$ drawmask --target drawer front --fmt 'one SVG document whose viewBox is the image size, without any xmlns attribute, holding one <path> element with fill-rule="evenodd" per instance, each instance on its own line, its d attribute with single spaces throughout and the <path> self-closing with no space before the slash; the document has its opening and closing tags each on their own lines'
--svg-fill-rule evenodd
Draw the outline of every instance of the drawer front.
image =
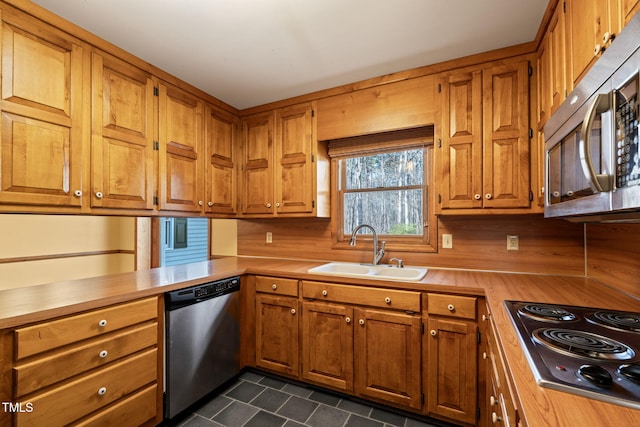
<svg viewBox="0 0 640 427">
<path fill-rule="evenodd" d="M 256 278 L 256 291 L 273 294 L 291 296 L 298 296 L 298 281 L 294 279 L 287 279 L 274 277 L 258 276 Z"/>
<path fill-rule="evenodd" d="M 155 384 L 146 389 L 110 406 L 106 409 L 91 417 L 77 424 L 78 427 L 128 426 L 139 426 L 156 417 L 157 413 L 157 385 Z"/>
<path fill-rule="evenodd" d="M 26 357 L 85 339 L 94 337 L 145 321 L 157 318 L 158 312 L 157 298 L 155 297 L 88 312 L 65 318 L 18 329 L 15 332 L 16 354 L 18 360 Z"/>
<path fill-rule="evenodd" d="M 302 286 L 303 297 L 324 301 L 329 301 L 376 307 L 418 312 L 420 311 L 420 293 L 416 292 L 378 288 L 332 284 L 319 282 L 303 281 Z"/>
<path fill-rule="evenodd" d="M 476 320 L 476 298 L 452 295 L 430 293 L 427 295 L 428 305 L 427 310 L 429 314 L 441 315 Z"/>
<path fill-rule="evenodd" d="M 29 400 L 33 405 L 33 411 L 16 414 L 16 427 L 29 426 L 66 425 L 87 415 L 123 397 L 148 384 L 154 383 L 157 378 L 157 350 L 153 349 L 130 357 L 84 377 L 30 398 Z"/>
<path fill-rule="evenodd" d="M 94 368 L 106 365 L 122 357 L 132 354 L 145 348 L 157 345 L 158 333 L 158 325 L 154 322 L 143 326 L 111 334 L 102 338 L 83 343 L 29 363 L 19 365 L 14 368 L 15 385 L 17 396 L 21 396 L 53 384 Z"/>
</svg>

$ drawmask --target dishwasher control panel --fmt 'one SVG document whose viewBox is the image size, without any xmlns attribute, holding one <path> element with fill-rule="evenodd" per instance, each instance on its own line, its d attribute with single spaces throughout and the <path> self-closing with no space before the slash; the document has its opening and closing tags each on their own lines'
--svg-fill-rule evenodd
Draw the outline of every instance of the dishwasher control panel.
<svg viewBox="0 0 640 427">
<path fill-rule="evenodd" d="M 166 310 L 171 310 L 193 304 L 206 299 L 217 297 L 240 290 L 240 277 L 233 277 L 224 279 L 170 292 L 165 294 Z"/>
</svg>

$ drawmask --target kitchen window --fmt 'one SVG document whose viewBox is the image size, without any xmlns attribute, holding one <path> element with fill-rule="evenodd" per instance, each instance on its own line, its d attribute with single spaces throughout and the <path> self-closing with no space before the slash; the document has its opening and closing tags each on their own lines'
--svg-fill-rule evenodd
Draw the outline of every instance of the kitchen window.
<svg viewBox="0 0 640 427">
<path fill-rule="evenodd" d="M 431 250 L 432 232 L 430 224 L 434 224 L 433 211 L 429 198 L 429 190 L 433 143 L 432 127 L 331 141 L 329 151 L 334 169 L 336 193 L 335 207 L 337 232 L 337 246 L 347 245 L 353 230 L 358 224 L 367 223 L 375 228 L 380 241 L 385 240 L 388 250 Z M 365 235 L 371 235 L 371 231 L 365 228 L 357 236 Z"/>
</svg>

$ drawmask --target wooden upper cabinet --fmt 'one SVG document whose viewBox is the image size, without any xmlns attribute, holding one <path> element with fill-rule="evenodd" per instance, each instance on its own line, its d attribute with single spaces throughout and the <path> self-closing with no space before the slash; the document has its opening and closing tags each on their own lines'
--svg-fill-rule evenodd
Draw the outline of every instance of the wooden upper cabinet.
<svg viewBox="0 0 640 427">
<path fill-rule="evenodd" d="M 640 9 L 640 0 L 620 0 L 620 12 L 621 18 L 623 25 L 627 24 L 631 19 Z"/>
<path fill-rule="evenodd" d="M 40 23 L 24 19 L 15 20 L 3 14 L 1 41 L 2 57 L 1 74 L 2 78 L 0 168 L 0 204 L 7 204 L 75 208 L 85 205 L 83 181 L 85 170 L 83 157 L 86 153 L 83 132 L 83 78 L 88 72 L 88 48 L 66 34 Z"/>
<path fill-rule="evenodd" d="M 312 160 L 313 150 L 313 125 L 312 121 L 313 111 L 311 104 L 306 104 L 277 110 L 275 120 L 276 130 L 275 135 L 276 139 L 275 150 L 275 207 L 277 213 L 309 213 L 313 212 L 314 197 Z"/>
<path fill-rule="evenodd" d="M 530 182 L 529 132 L 528 60 L 501 65 L 497 65 L 483 70 L 475 69 L 441 75 L 439 86 L 441 109 L 441 129 L 438 140 L 438 163 L 439 207 L 442 212 L 478 208 L 529 208 Z"/>
<path fill-rule="evenodd" d="M 440 77 L 439 85 L 441 113 L 441 137 L 438 143 L 440 156 L 440 173 L 436 178 L 440 186 L 441 209 L 482 207 L 482 73 L 480 69 L 475 71 L 446 74 Z"/>
<path fill-rule="evenodd" d="M 243 160 L 242 165 L 243 169 L 242 178 L 242 214 L 269 214 L 273 212 L 274 199 L 273 176 L 273 129 L 274 117 L 272 112 L 261 114 L 244 118 L 243 123 Z"/>
<path fill-rule="evenodd" d="M 90 197 L 92 207 L 136 209 L 153 209 L 154 176 L 153 147 L 155 129 L 154 124 L 154 84 L 151 75 L 106 54 L 95 52 L 92 55 L 92 193 Z"/>
<path fill-rule="evenodd" d="M 257 216 L 329 216 L 329 162 L 326 151 L 326 144 L 318 143 L 315 137 L 314 102 L 311 102 L 245 117 L 243 121 L 242 168 L 242 214 Z"/>
<path fill-rule="evenodd" d="M 203 161 L 203 114 L 204 104 L 200 99 L 180 89 L 165 83 L 160 83 L 159 88 L 159 185 L 158 197 L 160 209 L 196 213 L 201 212 L 204 204 L 203 199 L 204 192 Z"/>
<path fill-rule="evenodd" d="M 236 148 L 239 120 L 236 116 L 208 105 L 205 116 L 206 167 L 206 213 L 226 215 L 235 215 L 237 211 L 237 157 Z"/>
<path fill-rule="evenodd" d="M 619 0 L 595 0 L 591 1 L 575 0 L 567 0 L 557 6 L 562 9 L 566 3 L 567 25 L 567 38 L 568 78 L 569 92 L 574 88 L 587 71 L 600 56 L 602 52 L 606 49 L 621 29 L 621 16 L 619 12 Z"/>
<path fill-rule="evenodd" d="M 493 67 L 483 71 L 484 144 L 483 149 L 484 183 L 483 206 L 489 208 L 528 208 L 530 203 L 529 115 L 529 90 L 528 61 L 522 61 L 518 63 Z"/>
</svg>

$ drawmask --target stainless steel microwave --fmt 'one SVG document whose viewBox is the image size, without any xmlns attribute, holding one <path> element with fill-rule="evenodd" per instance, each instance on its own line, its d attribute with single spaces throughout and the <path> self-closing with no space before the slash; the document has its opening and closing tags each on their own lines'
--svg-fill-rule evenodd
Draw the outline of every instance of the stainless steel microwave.
<svg viewBox="0 0 640 427">
<path fill-rule="evenodd" d="M 544 127 L 545 145 L 545 217 L 560 217 L 579 222 L 602 222 L 623 221 L 640 222 L 640 171 L 639 126 L 640 106 L 638 94 L 640 90 L 640 13 L 626 26 L 611 46 L 588 72 L 579 84 L 552 116 Z"/>
</svg>

